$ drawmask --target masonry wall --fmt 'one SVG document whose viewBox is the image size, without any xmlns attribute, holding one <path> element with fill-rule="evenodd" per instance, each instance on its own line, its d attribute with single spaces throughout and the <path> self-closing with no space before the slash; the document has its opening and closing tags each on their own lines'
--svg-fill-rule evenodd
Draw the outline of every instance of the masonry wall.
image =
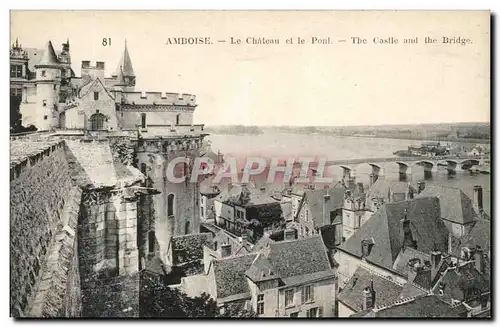
<svg viewBox="0 0 500 327">
<path fill-rule="evenodd" d="M 44 152 L 31 156 L 11 169 L 10 226 L 11 316 L 57 316 L 67 313 L 79 315 L 79 296 L 67 294 L 67 284 L 78 285 L 79 273 L 70 273 L 78 271 L 74 254 L 76 221 L 78 214 L 78 205 L 81 194 L 72 184 L 68 164 L 66 160 L 63 142 L 47 148 Z M 64 301 L 70 297 L 71 301 Z"/>
</svg>

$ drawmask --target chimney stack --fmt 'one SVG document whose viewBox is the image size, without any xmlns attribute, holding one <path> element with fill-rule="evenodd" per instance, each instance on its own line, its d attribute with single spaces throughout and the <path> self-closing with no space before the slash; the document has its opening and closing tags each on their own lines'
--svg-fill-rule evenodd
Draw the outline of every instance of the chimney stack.
<svg viewBox="0 0 500 327">
<path fill-rule="evenodd" d="M 295 240 L 296 238 L 297 231 L 293 228 L 287 228 L 284 233 L 284 240 L 286 241 L 291 240 Z"/>
<path fill-rule="evenodd" d="M 475 185 L 474 187 L 473 200 L 474 207 L 477 213 L 481 216 L 483 212 L 483 191 L 482 186 L 478 185 Z"/>
<path fill-rule="evenodd" d="M 363 298 L 362 309 L 364 310 L 368 310 L 374 308 L 375 304 L 375 293 L 373 283 L 371 280 L 370 285 L 370 286 L 365 288 L 363 291 Z"/>
<path fill-rule="evenodd" d="M 419 194 L 424 190 L 426 185 L 425 186 L 425 181 L 419 181 L 418 184 L 418 194 Z"/>
<path fill-rule="evenodd" d="M 477 245 L 474 254 L 474 258 L 476 270 L 477 270 L 481 273 L 483 273 L 485 268 L 485 263 L 484 258 L 483 251 L 479 245 Z"/>
<path fill-rule="evenodd" d="M 362 258 L 364 258 L 370 255 L 372 247 L 373 247 L 374 243 L 372 239 L 368 239 L 370 240 L 362 240 L 361 243 L 361 248 Z"/>
<path fill-rule="evenodd" d="M 96 63 L 96 67 L 97 69 L 101 69 L 104 70 L 105 68 L 105 62 L 97 61 Z"/>
<path fill-rule="evenodd" d="M 222 244 L 220 248 L 221 254 L 221 258 L 223 258 L 227 257 L 231 255 L 231 245 L 229 244 Z"/>
<path fill-rule="evenodd" d="M 432 268 L 435 269 L 436 269 L 439 264 L 440 263 L 442 258 L 442 253 L 439 251 L 435 250 L 431 252 L 431 260 Z"/>
</svg>

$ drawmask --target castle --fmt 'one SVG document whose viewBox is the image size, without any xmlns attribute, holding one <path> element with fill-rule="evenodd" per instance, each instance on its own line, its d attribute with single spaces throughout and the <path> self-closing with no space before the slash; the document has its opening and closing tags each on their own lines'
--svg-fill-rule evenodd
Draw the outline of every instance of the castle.
<svg viewBox="0 0 500 327">
<path fill-rule="evenodd" d="M 20 108 L 23 126 L 35 126 L 38 133 L 11 138 L 11 315 L 41 317 L 70 316 L 139 316 L 139 273 L 154 266 L 167 267 L 172 265 L 167 253 L 173 238 L 198 233 L 200 228 L 199 213 L 199 183 L 173 183 L 165 177 L 168 163 L 179 157 L 192 159 L 198 155 L 205 136 L 202 125 L 192 124 L 197 101 L 194 95 L 186 94 L 135 91 L 136 77 L 126 43 L 117 71 L 110 77 L 105 77 L 105 62 L 82 61 L 80 78 L 72 70 L 69 40 L 61 45 L 63 50 L 56 52 L 50 40 L 43 49 L 23 48 L 16 39 L 10 51 L 11 77 L 11 96 L 21 98 Z M 175 171 L 188 176 L 192 166 L 185 164 Z"/>
</svg>

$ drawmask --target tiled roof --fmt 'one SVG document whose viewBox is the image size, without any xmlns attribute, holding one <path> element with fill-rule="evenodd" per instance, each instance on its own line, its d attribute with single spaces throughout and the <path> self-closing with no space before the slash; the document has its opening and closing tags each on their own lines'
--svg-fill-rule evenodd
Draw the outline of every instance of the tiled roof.
<svg viewBox="0 0 500 327">
<path fill-rule="evenodd" d="M 473 207 L 472 201 L 461 189 L 441 186 L 439 185 L 429 185 L 417 197 L 428 197 L 430 196 L 438 198 L 440 202 L 441 218 L 461 224 L 466 224 L 471 222 L 477 218 L 477 215 Z"/>
<path fill-rule="evenodd" d="M 424 253 L 415 249 L 411 248 L 403 248 L 400 252 L 396 258 L 393 265 L 393 269 L 399 272 L 404 276 L 408 275 L 409 268 L 408 264 L 410 260 L 416 258 L 420 259 L 422 265 L 426 261 L 431 261 L 430 253 Z"/>
<path fill-rule="evenodd" d="M 249 292 L 248 284 L 244 274 L 250 267 L 253 261 L 256 257 L 256 254 L 252 253 L 253 254 L 231 257 L 226 259 L 216 260 L 212 261 L 215 277 L 217 298 L 224 298 L 230 296 Z"/>
<path fill-rule="evenodd" d="M 463 301 L 467 300 L 466 296 L 467 292 L 478 291 L 480 295 L 482 293 L 490 292 L 490 285 L 489 274 L 486 269 L 486 273 L 480 273 L 475 267 L 474 262 L 470 262 L 461 266 L 456 266 L 448 267 L 442 276 L 435 285 L 433 289 L 433 294 L 439 294 L 440 299 L 448 303 L 452 303 L 452 299 Z M 439 290 L 441 286 L 444 286 L 442 296 L 439 291 Z"/>
<path fill-rule="evenodd" d="M 393 305 L 378 309 L 363 312 L 356 315 L 356 317 L 377 318 L 450 318 L 467 317 L 467 311 L 463 305 L 451 306 L 439 299 L 438 296 L 432 295 L 411 299 L 406 301 L 402 301 Z"/>
<path fill-rule="evenodd" d="M 267 247 L 270 244 L 275 242 L 275 241 L 271 239 L 269 234 L 268 233 L 264 233 L 264 234 L 253 247 L 252 250 L 253 253 L 256 253 Z"/>
<path fill-rule="evenodd" d="M 416 194 L 416 189 L 408 183 L 404 182 L 388 180 L 379 178 L 369 189 L 366 194 L 367 201 L 370 201 L 374 198 L 382 198 L 388 201 L 389 199 L 389 192 L 397 195 L 406 194 L 411 190 Z"/>
<path fill-rule="evenodd" d="M 440 218 L 439 200 L 436 198 L 419 198 L 407 201 L 385 204 L 361 227 L 359 231 L 352 236 L 343 244 L 338 248 L 355 256 L 361 257 L 361 242 L 364 240 L 369 240 L 373 239 L 374 243 L 370 253 L 365 259 L 376 264 L 392 270 L 395 261 L 403 245 L 401 221 L 405 214 L 405 208 L 407 211 L 407 217 L 410 222 L 410 228 L 414 240 L 416 241 L 417 249 L 421 252 L 427 253 L 435 249 L 434 247 L 444 253 L 447 252 L 448 231 Z"/>
<path fill-rule="evenodd" d="M 58 60 L 51 41 L 48 41 L 45 47 L 45 49 L 37 65 L 59 65 L 59 61 Z"/>
<path fill-rule="evenodd" d="M 326 249 L 320 236 L 316 235 L 311 237 L 279 242 L 270 243 L 265 255 L 274 275 L 284 279 L 291 277 L 305 275 L 325 271 L 331 271 L 330 263 L 326 253 Z"/>
<path fill-rule="evenodd" d="M 193 234 L 178 236 L 172 238 L 172 260 L 174 265 L 184 264 L 192 261 L 199 260 L 203 259 L 204 252 L 202 247 L 211 243 L 212 236 L 211 233 L 201 233 L 199 234 Z"/>
<path fill-rule="evenodd" d="M 485 253 L 489 253 L 491 244 L 491 221 L 483 219 L 477 219 L 473 224 L 469 232 L 463 237 L 458 239 L 453 249 L 453 254 L 460 257 L 460 252 L 463 247 L 474 248 L 478 245 L 482 248 Z"/>
<path fill-rule="evenodd" d="M 345 191 L 341 188 L 335 188 L 331 189 L 323 189 L 307 190 L 305 193 L 305 201 L 307 202 L 315 227 L 319 227 L 330 224 L 330 212 L 339 209 L 343 208 L 344 202 L 344 195 Z M 327 199 L 324 198 L 329 196 L 329 198 Z"/>
<path fill-rule="evenodd" d="M 35 70 L 35 66 L 39 63 L 43 56 L 45 51 L 45 49 L 30 48 L 23 48 L 23 49 L 28 55 L 28 60 L 29 58 L 28 64 L 28 68 L 30 72 L 34 72 Z M 56 50 L 56 55 L 58 55 L 62 52 L 60 50 Z"/>
<path fill-rule="evenodd" d="M 363 310 L 362 306 L 363 304 L 363 290 L 371 285 L 373 281 L 373 288 L 375 292 L 375 307 L 386 305 L 394 302 L 400 299 L 400 295 L 403 289 L 403 286 L 370 271 L 360 266 L 359 266 L 349 281 L 338 295 L 338 300 L 345 304 L 350 308 L 359 312 Z"/>
</svg>

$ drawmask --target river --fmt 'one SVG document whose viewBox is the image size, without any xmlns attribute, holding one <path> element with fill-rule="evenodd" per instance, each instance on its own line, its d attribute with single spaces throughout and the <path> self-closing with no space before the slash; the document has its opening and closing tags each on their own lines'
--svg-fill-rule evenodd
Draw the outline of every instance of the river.
<svg viewBox="0 0 500 327">
<path fill-rule="evenodd" d="M 410 146 L 420 146 L 423 141 L 417 140 L 389 139 L 384 138 L 328 136 L 316 134 L 273 132 L 267 132 L 257 135 L 233 135 L 211 134 L 208 138 L 214 151 L 220 151 L 225 155 L 240 158 L 251 156 L 290 158 L 311 157 L 318 159 L 323 158 L 330 160 L 335 160 L 369 158 L 396 157 L 393 153 L 398 150 L 403 150 Z M 447 170 L 441 167 L 431 177 L 425 176 L 423 167 L 414 164 L 411 168 L 411 173 L 408 177 L 412 184 L 425 179 L 428 185 L 435 183 L 445 186 L 460 188 L 468 195 L 472 197 L 474 185 L 479 185 L 483 186 L 484 208 L 490 213 L 490 200 L 491 180 L 490 175 L 472 175 L 467 171 L 458 171 L 455 175 L 449 176 Z M 371 168 L 368 164 L 355 165 L 357 181 L 368 185 Z M 399 180 L 399 166 L 395 163 L 381 163 L 385 170 L 385 179 Z M 335 181 L 342 179 L 342 171 L 340 167 L 333 166 L 326 169 L 325 176 L 333 177 Z"/>
</svg>

